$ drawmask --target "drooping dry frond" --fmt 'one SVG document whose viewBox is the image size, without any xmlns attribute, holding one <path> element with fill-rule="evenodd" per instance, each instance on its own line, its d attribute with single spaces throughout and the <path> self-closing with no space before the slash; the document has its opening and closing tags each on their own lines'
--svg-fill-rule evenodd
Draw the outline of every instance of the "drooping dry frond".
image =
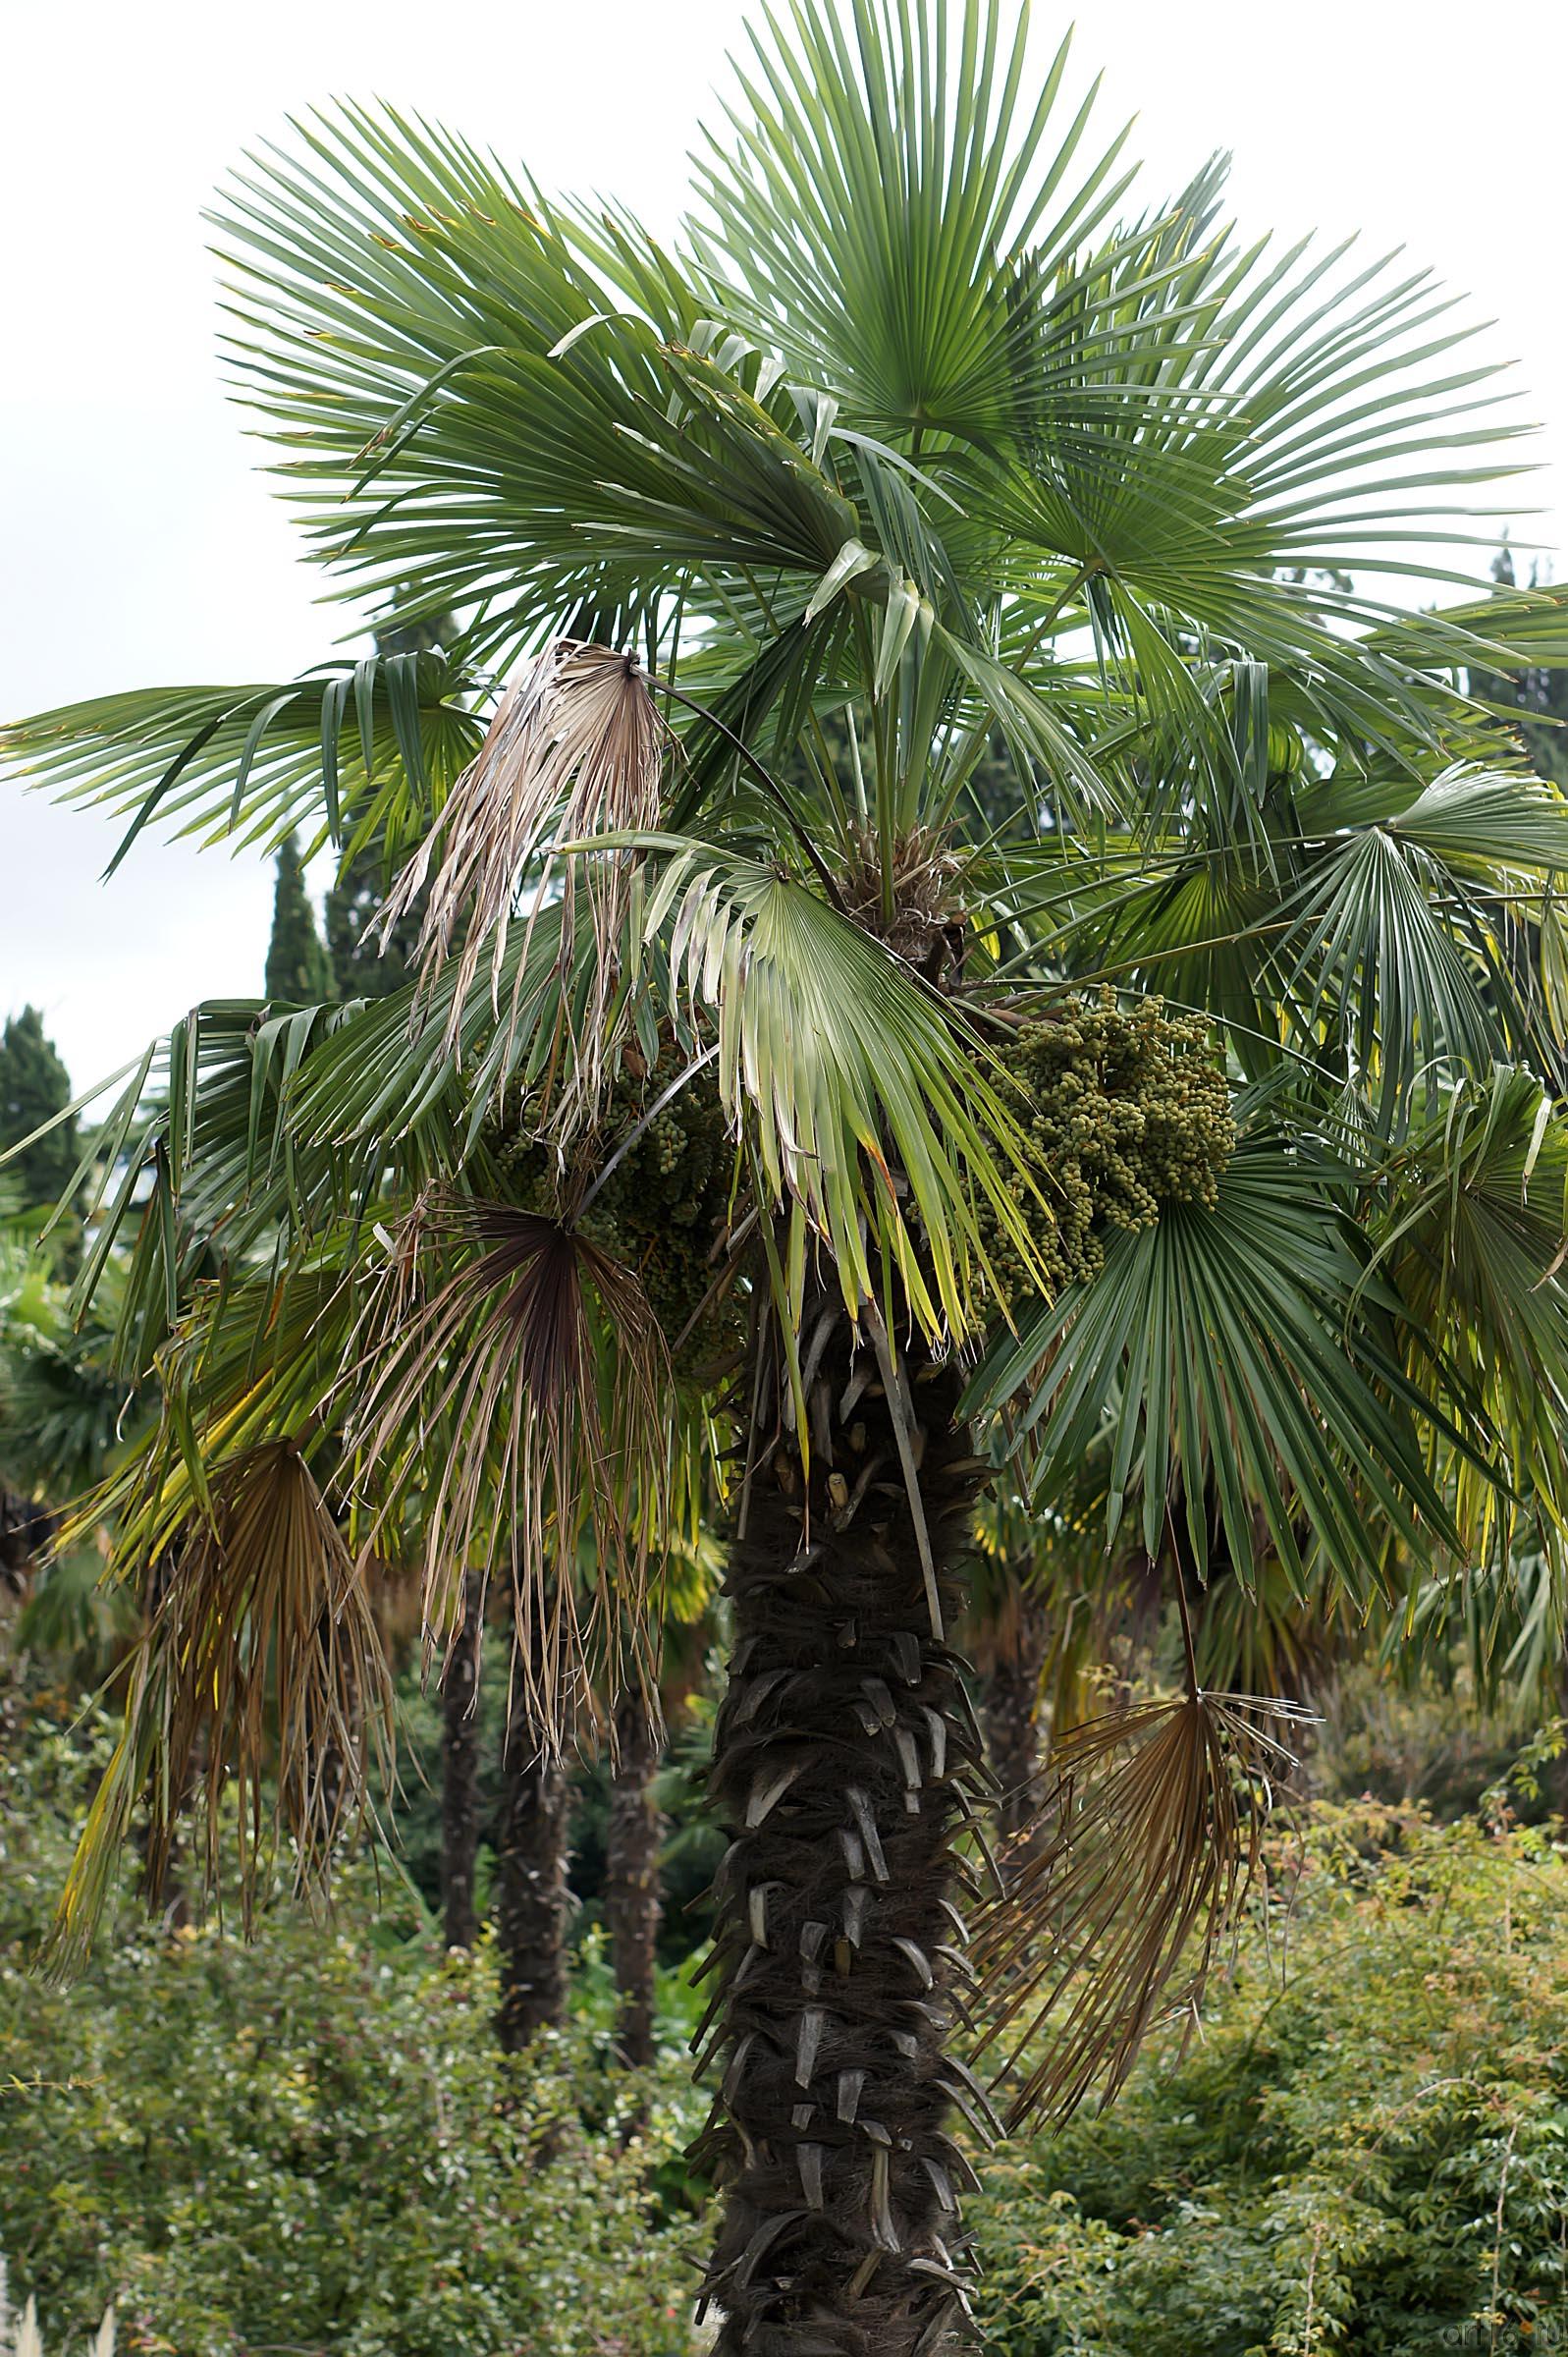
<svg viewBox="0 0 1568 2357">
<path fill-rule="evenodd" d="M 178 1818 L 200 1787 L 205 1794 L 207 1879 L 216 1880 L 225 1819 L 220 1803 L 231 1778 L 236 1788 L 242 1900 L 248 1925 L 259 1875 L 283 1832 L 295 1838 L 301 1883 L 318 1879 L 343 1834 L 363 1815 L 370 1758 L 391 1776 L 393 1695 L 367 1589 L 309 1467 L 292 1440 L 250 1447 L 212 1475 L 209 1511 L 192 1512 L 182 1535 L 153 1568 L 145 1633 L 132 1664 L 123 1733 L 91 1810 L 61 1902 L 51 1945 L 55 1962 L 67 1967 L 84 1956 L 135 1806 L 145 1793 L 149 1812 L 146 1865 L 149 1891 L 161 1890 Z"/>
<path fill-rule="evenodd" d="M 393 888 L 379 921 L 384 936 L 428 893 L 420 939 L 422 986 L 426 991 L 462 937 L 447 1047 L 455 1047 L 458 1014 L 489 945 L 492 994 L 499 1018 L 515 1022 L 516 1002 L 502 1011 L 501 983 L 508 934 L 525 891 L 536 911 L 558 880 L 562 912 L 561 957 L 568 961 L 580 893 L 588 904 L 596 950 L 588 1004 L 562 1012 L 573 1034 L 565 1046 L 562 1115 L 566 1124 L 599 1103 L 608 1050 L 606 1019 L 635 854 L 623 850 L 578 852 L 558 861 L 555 844 L 657 825 L 666 730 L 634 654 L 563 638 L 552 643 L 504 696 L 479 753 L 457 782 L 430 836 Z"/>
<path fill-rule="evenodd" d="M 982 1985 L 991 1991 L 979 2052 L 1006 2041 L 1007 2053 L 993 2084 L 1010 2083 L 1009 2129 L 1037 2113 L 1062 2123 L 1097 2086 L 1104 2106 L 1123 2083 L 1146 2033 L 1160 2017 L 1196 2006 L 1217 1946 L 1234 1921 L 1258 1862 L 1262 1831 L 1271 1799 L 1271 1775 L 1294 1764 L 1264 1724 L 1305 1719 L 1298 1705 L 1191 1690 L 1179 1699 L 1135 1703 L 1087 1722 L 1056 1738 L 1054 1781 L 1034 1825 L 1018 1837 L 1018 1873 L 979 1921 L 973 1954 Z"/>
<path fill-rule="evenodd" d="M 634 1653 L 646 1632 L 645 1596 L 651 1541 L 662 1519 L 668 1477 L 667 1350 L 638 1279 L 570 1225 L 526 1210 L 443 1192 L 420 1201 L 396 1238 L 365 1328 L 374 1372 L 355 1428 L 364 1462 L 382 1467 L 381 1496 L 395 1500 L 421 1489 L 428 1629 L 450 1630 L 465 1567 L 479 1564 L 516 1581 L 519 1666 L 531 1718 L 547 1740 L 559 1741 L 574 1705 L 586 1692 L 585 1671 L 596 1644 L 612 1690 L 622 1679 L 627 1631 Z"/>
</svg>

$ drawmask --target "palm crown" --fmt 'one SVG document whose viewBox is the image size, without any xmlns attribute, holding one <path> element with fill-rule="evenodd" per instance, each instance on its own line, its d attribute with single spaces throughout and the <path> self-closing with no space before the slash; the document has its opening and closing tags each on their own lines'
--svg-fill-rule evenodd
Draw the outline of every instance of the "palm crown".
<svg viewBox="0 0 1568 2357">
<path fill-rule="evenodd" d="M 1517 427 L 1431 279 L 1347 254 L 1243 247 L 1220 219 L 1217 168 L 1165 207 L 1129 216 L 1120 138 L 1103 151 L 989 7 L 798 4 L 763 36 L 696 168 L 697 217 L 666 247 L 622 212 L 556 202 L 442 131 L 347 107 L 238 176 L 221 211 L 232 369 L 317 558 L 349 593 L 441 643 L 328 662 L 300 681 L 120 694 L 19 725 L 9 749 L 43 784 L 214 841 L 381 851 L 389 921 L 424 910 L 420 979 L 376 1005 L 197 1007 L 127 1080 L 82 1297 L 123 1241 L 122 1365 L 162 1371 L 163 1426 L 119 1485 L 125 1564 L 165 1564 L 122 1752 L 67 1911 L 79 1930 L 132 1798 L 207 1708 L 185 1681 L 244 1630 L 227 1741 L 261 1743 L 260 1683 L 333 1628 L 287 1715 L 297 1833 L 323 1834 L 311 1746 L 351 1762 L 371 1692 L 351 1599 L 382 1551 L 425 1552 L 432 1629 L 451 1631 L 467 1562 L 514 1564 L 543 1737 L 585 1661 L 642 1643 L 642 1593 L 672 1530 L 728 1500 L 736 1646 L 715 1782 L 728 1828 L 714 2030 L 727 2063 L 712 2146 L 730 2200 L 711 2281 L 735 2350 L 936 2349 L 964 2302 L 947 2107 L 977 2101 L 946 2042 L 964 1967 L 945 1924 L 979 1763 L 946 1619 L 982 1459 L 962 1435 L 983 1417 L 1020 1493 L 1180 1582 L 1222 1562 L 1367 1610 L 1419 1582 L 1562 1559 L 1564 938 L 1553 877 L 1568 861 L 1568 813 L 1467 677 L 1568 660 L 1561 601 L 1471 582 L 1469 508 Z M 1059 2108 L 1120 2075 L 1195 1923 L 1214 1929 L 1234 1890 L 1235 1764 L 1269 1739 L 1192 1669 L 1187 1694 L 1094 1734 L 1076 1770 L 1109 1797 L 985 1931 L 1002 2020 L 1066 2016 L 1024 2092 Z M 1046 1979 L 1028 1958 L 1042 1888 L 1057 1927 Z"/>
</svg>

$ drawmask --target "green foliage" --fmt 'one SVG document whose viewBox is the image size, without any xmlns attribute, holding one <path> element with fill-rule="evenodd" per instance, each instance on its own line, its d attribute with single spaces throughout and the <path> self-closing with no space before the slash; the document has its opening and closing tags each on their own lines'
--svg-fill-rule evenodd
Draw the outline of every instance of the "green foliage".
<svg viewBox="0 0 1568 2357">
<path fill-rule="evenodd" d="M 82 1680 L 93 1684 L 107 1668 L 111 1648 L 125 1640 L 135 1617 L 130 1594 L 101 1589 L 102 1559 L 90 1535 L 57 1554 L 43 1552 L 59 1533 L 60 1511 L 104 1474 L 115 1456 L 145 1425 L 149 1400 L 111 1372 L 112 1329 L 104 1316 L 114 1288 L 76 1325 L 72 1320 L 68 1292 L 25 1233 L 0 1230 L 0 1489 L 16 1493 L 12 1506 L 33 1501 L 25 1555 L 11 1547 L 7 1565 L 15 1575 L 25 1564 L 30 1589 L 14 1632 L 19 1648 L 74 1662 Z"/>
<path fill-rule="evenodd" d="M 1568 785 L 1568 677 L 1553 669 L 1537 666 L 1502 675 L 1475 666 L 1469 672 L 1470 692 L 1493 706 L 1518 713 L 1517 727 L 1531 766 L 1541 776 Z M 1505 546 L 1491 565 L 1492 576 L 1502 589 L 1516 587 L 1516 573 L 1511 551 Z M 1539 576 L 1533 567 L 1531 587 L 1537 587 Z"/>
<path fill-rule="evenodd" d="M 0 1040 L 0 1155 L 5 1153 L 67 1108 L 72 1094 L 68 1070 L 44 1031 L 40 1012 L 29 1004 L 6 1021 Z M 68 1190 L 77 1168 L 80 1152 L 74 1119 L 61 1123 L 8 1165 L 8 1176 L 19 1183 L 27 1207 L 53 1207 Z"/>
<path fill-rule="evenodd" d="M 276 862 L 277 877 L 272 927 L 267 954 L 264 986 L 267 999 L 274 1003 L 301 1006 L 316 1005 L 334 996 L 332 971 L 304 884 L 303 869 L 295 837 L 291 836 L 280 846 Z"/>
<path fill-rule="evenodd" d="M 0 1246 L 0 1457 L 6 1474 L 62 1507 L 103 1477 L 118 1447 L 144 1417 L 145 1403 L 111 1368 L 113 1333 L 105 1315 L 112 1292 L 78 1325 L 72 1321 L 66 1288 L 51 1281 L 37 1256 Z"/>
<path fill-rule="evenodd" d="M 1020 1175 L 1009 1189 L 1021 1213 L 1029 1214 L 1052 1291 L 1100 1274 L 1108 1230 L 1139 1231 L 1157 1225 L 1163 1203 L 1198 1203 L 1214 1208 L 1219 1178 L 1236 1141 L 1229 1090 L 1211 1045 L 1210 1025 L 1202 1017 L 1168 1014 L 1154 998 L 1123 1012 L 1108 988 L 1093 999 L 1072 1000 L 1020 1029 L 998 1053 L 1018 1093 L 1017 1117 L 1030 1147 L 1030 1174 L 1044 1194 L 1047 1216 L 1042 1217 Z M 986 1241 L 1003 1297 L 1032 1295 L 1040 1282 L 994 1221 L 987 1221 Z"/>
<path fill-rule="evenodd" d="M 18 2286 L 35 2293 L 53 2340 L 72 2340 L 119 2297 L 122 2351 L 219 2357 L 279 2345 L 348 2357 L 487 2357 L 522 2348 L 563 2357 L 665 2357 L 687 2346 L 683 2172 L 676 2157 L 698 2121 L 682 2064 L 670 2054 L 645 2083 L 611 2062 L 611 2003 L 601 1968 L 586 1973 L 570 2024 L 512 2061 L 495 2049 L 493 1961 L 444 1958 L 419 1910 L 383 1870 L 380 1912 L 368 1868 L 351 1870 L 326 1926 L 280 1902 L 248 1948 L 214 1924 L 176 1935 L 135 1927 L 70 1992 L 50 1991 L 25 1968 L 69 1858 L 70 1816 L 107 1745 L 38 1730 L 0 1767 L 0 2169 L 8 2254 Z"/>
<path fill-rule="evenodd" d="M 226 2357 L 264 2343 L 350 2357 L 680 2356 L 687 2348 L 689 2181 L 678 2151 L 697 2119 L 673 2010 L 653 2072 L 630 2080 L 609 2066 L 613 1994 L 595 1939 L 578 1964 L 570 2023 L 511 2064 L 493 2051 L 491 1957 L 443 1960 L 397 1867 L 351 1872 L 328 1925 L 278 1904 L 249 1948 L 213 1928 L 167 1936 L 135 1926 L 73 1991 L 49 1991 L 24 1969 L 70 1850 L 71 1816 L 106 1753 L 106 1730 L 68 1735 L 36 1720 L 0 1770 L 0 2171 L 14 2285 L 37 2293 L 50 2341 L 72 2345 L 117 2295 L 123 2352 Z M 1568 2319 L 1568 1867 L 1545 1832 L 1520 1829 L 1494 1792 L 1485 1816 L 1438 1828 L 1407 1804 L 1325 1807 L 1302 1839 L 1278 1844 L 1270 1941 L 1255 1924 L 1185 2056 L 1159 2041 L 1110 2113 L 993 2155 L 976 2219 L 989 2259 L 979 2315 L 1002 2357 L 1416 2357 L 1454 2344 L 1519 2357 Z"/>
<path fill-rule="evenodd" d="M 1004 2357 L 1421 2357 L 1449 2344 L 1509 2353 L 1550 2344 L 1568 2322 L 1568 1877 L 1560 1843 L 1497 1821 L 1434 1827 L 1417 1811 L 1367 1803 L 1320 1812 L 1299 1852 L 1283 1851 L 1271 1951 L 1255 1932 L 1224 1989 L 1212 1989 L 1202 2036 L 1184 2056 L 1152 2056 L 1108 2115 L 1080 2120 L 1055 2142 L 1013 2147 L 993 2159 L 978 2221 L 991 2264 L 985 2320 Z"/>
<path fill-rule="evenodd" d="M 1344 1801 L 1370 1798 L 1407 1809 L 1416 1803 L 1438 1821 L 1450 1821 L 1477 1809 L 1489 1788 L 1509 1771 L 1525 1726 L 1515 1695 L 1506 1709 L 1488 1709 L 1477 1693 L 1462 1653 L 1416 1672 L 1403 1650 L 1387 1645 L 1396 1662 L 1395 1675 L 1369 1659 L 1344 1664 L 1318 1705 L 1322 1718 L 1311 1742 L 1310 1775 L 1315 1795 Z M 1544 1795 L 1534 1799 L 1515 1788 L 1515 1808 L 1526 1823 L 1562 1810 L 1568 1802 L 1568 1759 L 1558 1759 L 1544 1772 Z"/>
</svg>

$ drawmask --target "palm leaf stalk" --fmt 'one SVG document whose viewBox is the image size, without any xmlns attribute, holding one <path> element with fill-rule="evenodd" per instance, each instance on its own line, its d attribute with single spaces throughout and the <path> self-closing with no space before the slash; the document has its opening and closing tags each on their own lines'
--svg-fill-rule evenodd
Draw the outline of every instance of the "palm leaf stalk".
<svg viewBox="0 0 1568 2357">
<path fill-rule="evenodd" d="M 623 212 L 560 203 L 445 131 L 360 107 L 310 120 L 238 178 L 223 206 L 235 373 L 317 561 L 406 626 L 455 616 L 441 652 L 377 656 L 273 687 L 115 697 L 17 725 L 6 745 L 37 784 L 214 838 L 380 845 L 426 909 L 418 981 L 373 1007 L 197 1009 L 124 1085 L 80 1298 L 125 1258 L 124 1371 L 174 1374 L 125 1573 L 206 1475 L 318 1411 L 320 1479 L 366 1586 L 383 1552 L 422 1551 L 435 1642 L 449 1637 L 469 1564 L 516 1563 L 517 1707 L 528 1756 L 553 1762 L 597 1679 L 648 1682 L 658 1567 L 739 1465 L 727 1581 L 736 1633 L 713 1787 L 728 1837 L 705 2047 L 720 2083 L 708 2138 L 724 2207 L 707 2285 L 725 2357 L 933 2357 L 966 2328 L 955 2118 L 985 2110 L 957 2057 L 970 1977 L 962 1931 L 986 1775 L 952 1644 L 978 1490 L 999 1471 L 968 1429 L 1006 1436 L 1002 1480 L 1074 1548 L 1251 1588 L 1255 1568 L 1366 1616 L 1485 1564 L 1506 1585 L 1527 1534 L 1563 1576 L 1559 1485 L 1523 1393 L 1489 1373 L 1491 1340 L 1515 1331 L 1551 1399 L 1568 1380 L 1560 1196 L 1522 1219 L 1488 1209 L 1485 1102 L 1532 1095 L 1521 1186 L 1558 1154 L 1567 805 L 1467 681 L 1568 660 L 1568 603 L 1473 579 L 1518 427 L 1461 314 L 1423 273 L 1236 239 L 1212 167 L 1163 207 L 1133 209 L 1126 159 L 987 0 L 800 0 L 763 25 L 697 172 L 698 218 L 663 247 Z M 1066 1981 L 1021 2088 L 1054 2112 L 1114 2085 L 1235 1907 L 1259 1777 L 1253 1716 L 1192 1682 L 1056 1744 L 1063 1775 L 1016 1913 L 980 1950 L 1003 1991 Z"/>
</svg>

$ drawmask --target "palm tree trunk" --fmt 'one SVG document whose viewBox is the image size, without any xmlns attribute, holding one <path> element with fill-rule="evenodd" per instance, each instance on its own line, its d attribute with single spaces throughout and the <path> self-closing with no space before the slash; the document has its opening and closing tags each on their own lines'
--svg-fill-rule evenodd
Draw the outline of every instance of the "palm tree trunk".
<svg viewBox="0 0 1568 2357">
<path fill-rule="evenodd" d="M 501 1995 L 496 2030 L 504 2051 L 519 2052 L 539 2028 L 560 2019 L 566 1996 L 567 1855 L 570 1790 L 565 1765 L 544 1748 L 527 1696 L 527 1679 L 515 1672 L 502 1750 L 496 1872 L 496 1920 Z"/>
<path fill-rule="evenodd" d="M 1000 1644 L 986 1678 L 984 1704 L 988 1762 L 998 1783 L 997 1818 L 1002 1844 L 1013 1845 L 1032 1820 L 1040 1799 L 1040 1747 L 1037 1706 L 1044 1648 L 1040 1633 L 1020 1608 L 1011 1641 Z"/>
<path fill-rule="evenodd" d="M 208 1733 L 204 1727 L 195 1732 L 178 1799 L 170 1814 L 168 1836 L 159 1859 L 155 1862 L 150 1852 L 147 1828 L 142 1828 L 135 1839 L 145 1869 L 143 1895 L 148 1912 L 160 1922 L 165 1933 L 172 1938 L 192 1922 L 192 1911 L 185 1873 L 187 1840 L 195 1797 L 203 1781 L 208 1753 Z"/>
<path fill-rule="evenodd" d="M 640 1694 L 627 1694 L 616 1713 L 617 1761 L 612 1783 L 604 1903 L 620 2005 L 617 2040 L 627 2064 L 640 2068 L 653 2060 L 656 1946 L 661 1912 L 658 1866 L 663 1828 L 653 1795 L 660 1749 L 653 1714 Z"/>
<path fill-rule="evenodd" d="M 697 2153 L 714 2164 L 727 2204 L 705 2290 L 724 2317 L 715 2357 L 935 2357 L 959 2322 L 963 2292 L 956 2189 L 967 2168 L 947 2131 L 952 2104 L 970 2109 L 971 2086 L 946 2050 L 964 1968 L 952 1903 L 963 1870 L 952 1848 L 981 1778 L 979 1739 L 954 1656 L 932 1628 L 932 1588 L 947 1617 L 955 1607 L 952 1560 L 967 1531 L 976 1466 L 953 1423 L 960 1385 L 955 1370 L 921 1357 L 897 1369 L 901 1413 L 891 1411 L 877 1355 L 853 1342 L 841 1302 L 822 1290 L 808 1304 L 800 1356 L 809 1378 L 810 1475 L 789 1430 L 756 1468 L 746 1525 L 728 1569 L 736 1639 L 716 1742 L 712 1797 L 730 1843 L 718 1878 L 716 2046 L 725 2063 L 720 2099 Z M 900 1467 L 899 1422 L 918 1472 L 921 1518 L 914 1514 Z"/>
<path fill-rule="evenodd" d="M 482 1571 L 471 1569 L 464 1575 L 462 1623 L 448 1659 L 443 1678 L 442 1878 L 445 1945 L 450 1948 L 471 1949 L 478 1940 L 474 1889 L 479 1825 L 476 1712 L 485 1580 Z"/>
</svg>

